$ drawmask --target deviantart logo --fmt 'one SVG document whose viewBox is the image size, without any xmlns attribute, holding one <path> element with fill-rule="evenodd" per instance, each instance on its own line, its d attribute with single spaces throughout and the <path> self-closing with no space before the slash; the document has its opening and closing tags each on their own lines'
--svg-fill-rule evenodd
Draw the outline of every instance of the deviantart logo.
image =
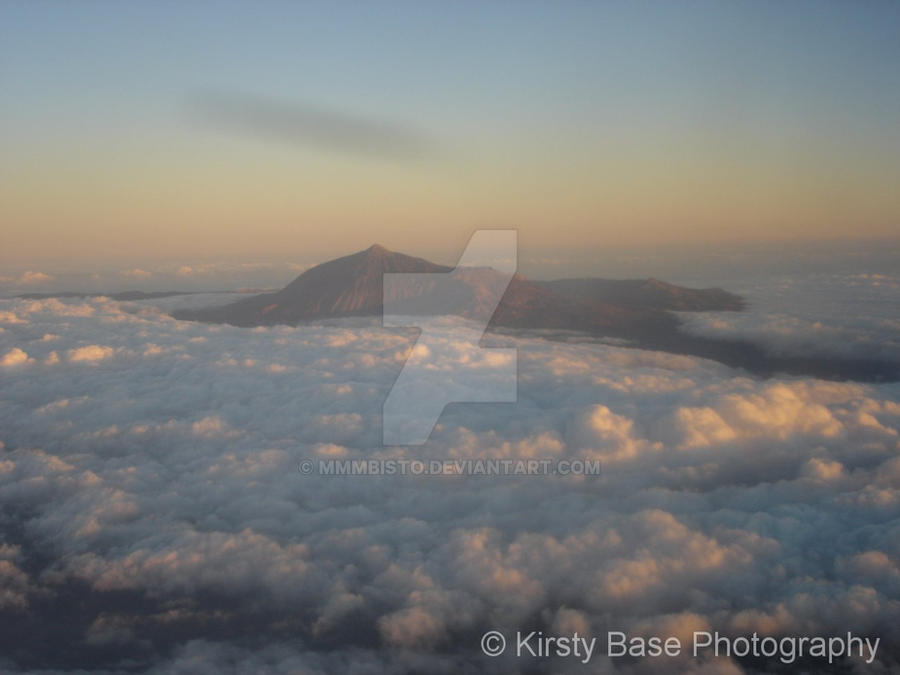
<svg viewBox="0 0 900 675">
<path fill-rule="evenodd" d="M 383 406 L 383 444 L 388 445 L 419 445 L 426 442 L 446 405 L 453 402 L 515 402 L 517 398 L 517 353 L 515 348 L 482 348 L 479 343 L 517 268 L 517 233 L 513 230 L 479 230 L 472 236 L 456 267 L 449 273 L 385 273 L 383 279 L 383 323 L 385 327 L 417 326 L 422 331 Z"/>
</svg>

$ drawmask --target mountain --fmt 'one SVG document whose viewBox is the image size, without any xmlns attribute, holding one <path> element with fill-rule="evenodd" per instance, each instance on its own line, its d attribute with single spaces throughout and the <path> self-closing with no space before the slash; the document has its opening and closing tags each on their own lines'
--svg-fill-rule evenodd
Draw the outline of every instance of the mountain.
<svg viewBox="0 0 900 675">
<path fill-rule="evenodd" d="M 604 301 L 624 307 L 678 311 L 739 311 L 745 308 L 744 300 L 739 296 L 718 288 L 693 289 L 679 286 L 651 278 L 647 279 L 613 280 L 594 278 L 575 278 L 535 282 L 539 286 L 547 290 L 576 300 L 597 301 Z"/>
<path fill-rule="evenodd" d="M 373 245 L 366 250 L 321 264 L 306 271 L 281 290 L 246 298 L 227 305 L 197 310 L 180 310 L 173 314 L 175 318 L 247 326 L 291 324 L 318 318 L 382 314 L 383 274 L 392 272 L 423 273 L 435 276 L 419 277 L 391 287 L 388 302 L 400 308 L 392 312 L 419 315 L 442 313 L 489 321 L 491 327 L 574 330 L 626 337 L 634 336 L 649 330 L 670 329 L 676 324 L 672 317 L 651 304 L 642 307 L 638 297 L 632 302 L 610 302 L 600 294 L 592 297 L 590 282 L 604 280 L 578 280 L 589 283 L 571 290 L 565 284 L 558 290 L 552 282 L 532 282 L 517 274 L 510 279 L 495 270 L 485 267 L 448 267 Z M 502 300 L 495 309 L 495 298 L 502 294 Z M 687 292 L 691 290 L 665 285 L 670 288 Z"/>
<path fill-rule="evenodd" d="M 224 306 L 173 312 L 174 318 L 246 326 L 293 324 L 315 319 L 383 314 L 383 274 L 392 272 L 423 273 L 421 277 L 394 283 L 388 289 L 388 311 L 412 315 L 451 314 L 490 321 L 488 328 L 541 330 L 547 337 L 562 337 L 573 331 L 587 336 L 624 338 L 629 346 L 707 358 L 763 376 L 785 373 L 841 380 L 900 381 L 900 364 L 878 359 L 779 355 L 744 339 L 723 339 L 698 336 L 681 331 L 679 318 L 671 311 L 742 310 L 743 299 L 720 289 L 688 289 L 652 279 L 617 281 L 598 279 L 569 279 L 533 282 L 519 275 L 509 276 L 487 267 L 449 267 L 391 251 L 375 244 L 366 250 L 312 267 L 279 291 L 252 296 Z M 494 299 L 502 292 L 502 301 L 494 308 Z"/>
<path fill-rule="evenodd" d="M 177 318 L 243 326 L 282 324 L 292 324 L 315 318 L 381 314 L 383 274 L 390 272 L 449 273 L 453 268 L 433 263 L 423 259 L 392 252 L 376 244 L 363 251 L 318 265 L 306 271 L 278 292 L 260 294 L 224 306 L 195 310 L 182 310 L 172 314 Z"/>
</svg>

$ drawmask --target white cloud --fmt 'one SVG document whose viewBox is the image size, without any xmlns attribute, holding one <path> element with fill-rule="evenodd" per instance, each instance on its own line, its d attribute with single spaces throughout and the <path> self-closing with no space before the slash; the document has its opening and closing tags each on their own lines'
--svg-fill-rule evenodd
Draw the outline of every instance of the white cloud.
<svg viewBox="0 0 900 675">
<path fill-rule="evenodd" d="M 688 633 L 694 629 L 796 631 L 818 634 L 855 630 L 888 638 L 900 620 L 900 443 L 900 388 L 784 377 L 758 381 L 708 361 L 610 346 L 505 338 L 520 353 L 517 403 L 449 406 L 426 446 L 381 447 L 380 408 L 409 348 L 410 338 L 362 321 L 257 331 L 177 322 L 149 305 L 96 300 L 0 301 L 0 309 L 22 320 L 0 335 L 0 355 L 20 351 L 40 366 L 4 369 L 0 415 L 0 503 L 21 513 L 0 530 L 0 613 L 33 619 L 37 645 L 41 624 L 66 639 L 66 654 L 86 655 L 91 644 L 147 655 L 150 670 L 336 672 L 515 670 L 521 663 L 480 659 L 477 640 L 487 628 Z M 494 458 L 601 459 L 600 477 L 562 476 L 317 476 L 298 472 L 301 460 Z M 600 671 L 666 672 L 692 667 L 691 662 L 626 663 L 597 661 Z M 94 614 L 56 616 L 46 608 L 65 594 L 83 593 Z M 433 350 L 441 372 L 453 378 L 456 350 Z M 898 648 L 888 645 L 878 656 L 883 672 L 895 667 Z M 537 670 L 563 671 L 565 662 L 535 663 Z M 226 638 L 252 625 L 248 644 Z M 740 672 L 738 663 L 695 664 Z M 30 664 L 2 664 L 7 672 Z"/>
<path fill-rule="evenodd" d="M 689 332 L 719 337 L 747 339 L 765 345 L 773 352 L 797 355 L 837 355 L 864 358 L 879 358 L 895 361 L 900 360 L 900 320 L 896 309 L 900 300 L 900 277 L 884 275 L 821 274 L 795 278 L 776 276 L 762 279 L 740 290 L 750 303 L 744 312 L 700 313 L 681 314 L 681 318 Z"/>
</svg>

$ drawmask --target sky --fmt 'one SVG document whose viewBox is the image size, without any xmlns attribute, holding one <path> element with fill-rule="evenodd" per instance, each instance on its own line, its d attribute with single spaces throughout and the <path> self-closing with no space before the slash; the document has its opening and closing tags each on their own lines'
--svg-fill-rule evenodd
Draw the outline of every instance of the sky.
<svg viewBox="0 0 900 675">
<path fill-rule="evenodd" d="M 514 227 L 526 254 L 658 246 L 747 245 L 894 238 L 900 229 L 900 133 L 900 6 L 894 3 L 769 2 L 351 3 L 87 3 L 1 2 L 0 9 L 0 265 L 32 263 L 87 265 L 102 261 L 231 258 L 317 260 L 380 243 L 390 248 L 439 258 L 461 250 L 475 228 Z"/>
</svg>

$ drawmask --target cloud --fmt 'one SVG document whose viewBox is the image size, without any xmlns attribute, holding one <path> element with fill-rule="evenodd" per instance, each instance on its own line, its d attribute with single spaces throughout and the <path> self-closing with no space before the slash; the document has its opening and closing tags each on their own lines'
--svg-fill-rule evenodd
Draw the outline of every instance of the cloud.
<svg viewBox="0 0 900 675">
<path fill-rule="evenodd" d="M 229 131 L 266 140 L 273 140 L 309 149 L 319 149 L 385 160 L 402 161 L 420 160 L 434 154 L 433 143 L 418 130 L 400 123 L 322 107 L 299 101 L 287 101 L 241 94 L 208 92 L 194 96 L 190 101 L 190 111 L 198 121 Z"/>
<path fill-rule="evenodd" d="M 0 548 L 0 610 L 22 610 L 28 606 L 28 595 L 31 590 L 27 574 L 21 570 L 17 563 L 21 565 L 21 550 L 16 546 L 2 544 Z"/>
<path fill-rule="evenodd" d="M 836 437 L 844 430 L 843 424 L 823 402 L 833 400 L 834 392 L 843 390 L 848 394 L 859 394 L 860 388 L 854 385 L 834 385 L 829 383 L 779 382 L 759 387 L 754 387 L 754 391 L 728 394 L 715 399 L 713 406 L 693 407 L 678 407 L 663 424 L 669 428 L 663 432 L 668 438 L 679 442 L 680 447 L 696 447 L 748 438 L 765 437 L 785 440 L 796 434 L 812 437 L 819 436 L 825 438 Z"/>
<path fill-rule="evenodd" d="M 754 379 L 713 362 L 608 345 L 566 343 L 511 336 L 495 339 L 519 350 L 519 398 L 514 404 L 451 404 L 429 442 L 419 448 L 381 447 L 380 408 L 411 344 L 411 336 L 360 320 L 255 330 L 177 322 L 150 304 L 93 300 L 0 300 L 8 330 L 0 334 L 0 355 L 24 353 L 31 366 L 4 368 L 0 401 L 0 620 L 4 672 L 81 667 L 92 672 L 141 671 L 411 672 L 516 671 L 522 662 L 483 659 L 477 641 L 487 629 L 688 634 L 692 631 L 834 634 L 851 630 L 885 638 L 872 672 L 889 672 L 899 664 L 896 627 L 900 621 L 900 388 L 789 377 Z M 601 476 L 323 476 L 297 471 L 302 460 L 454 459 L 600 459 Z M 592 666 L 600 672 L 743 671 L 739 661 L 612 661 L 600 656 Z M 437 342 L 435 368 L 449 379 L 464 354 Z M 530 664 L 537 672 L 567 672 L 570 663 L 552 660 Z M 38 648 L 50 640 L 59 648 L 50 654 Z"/>
<path fill-rule="evenodd" d="M 776 276 L 761 280 L 739 291 L 750 303 L 744 312 L 682 314 L 681 318 L 688 332 L 717 337 L 746 339 L 763 345 L 776 354 L 840 356 L 866 358 L 878 358 L 894 361 L 900 359 L 900 325 L 896 309 L 900 300 L 900 276 L 874 275 L 819 274 L 796 278 Z"/>
<path fill-rule="evenodd" d="M 89 345 L 68 350 L 67 355 L 69 361 L 73 362 L 94 363 L 111 357 L 116 351 L 112 348 L 107 346 L 95 345 Z"/>
<path fill-rule="evenodd" d="M 25 351 L 17 347 L 15 347 L 8 351 L 0 357 L 0 367 L 9 368 L 20 366 L 34 361 L 30 359 Z"/>
<path fill-rule="evenodd" d="M 148 279 L 152 277 L 153 273 L 149 271 L 139 268 L 134 268 L 132 269 L 119 271 L 123 277 L 142 280 Z"/>
<path fill-rule="evenodd" d="M 37 271 L 27 270 L 17 280 L 19 284 L 24 285 L 44 284 L 53 281 L 55 277 L 49 274 Z"/>
</svg>

